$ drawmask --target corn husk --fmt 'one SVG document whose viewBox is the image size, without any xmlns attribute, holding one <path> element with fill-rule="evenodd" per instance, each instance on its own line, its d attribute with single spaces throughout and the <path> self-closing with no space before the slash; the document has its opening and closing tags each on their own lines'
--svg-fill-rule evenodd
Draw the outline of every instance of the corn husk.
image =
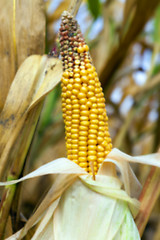
<svg viewBox="0 0 160 240">
<path fill-rule="evenodd" d="M 36 230 L 32 240 L 52 239 L 59 240 L 63 239 L 68 240 L 72 239 L 81 240 L 92 240 L 96 239 L 107 240 L 117 240 L 121 239 L 125 240 L 132 239 L 138 240 L 140 237 L 136 226 L 134 222 L 134 218 L 138 212 L 140 205 L 138 200 L 134 196 L 134 191 L 132 191 L 133 198 L 127 193 L 132 185 L 132 190 L 139 189 L 140 191 L 140 185 L 130 167 L 128 162 L 143 163 L 160 167 L 160 154 L 152 154 L 144 156 L 132 157 L 114 148 L 102 165 L 94 181 L 90 175 L 77 165 L 67 159 L 63 158 L 55 160 L 41 167 L 22 178 L 21 179 L 4 183 L 0 182 L 0 186 L 13 184 L 32 178 L 48 174 L 54 174 L 54 178 L 53 185 L 48 193 L 36 211 L 21 230 L 12 236 L 8 238 L 8 240 L 21 239 L 27 234 L 28 230 L 37 224 Z M 107 176 L 107 166 L 108 162 L 112 162 L 119 168 L 122 175 L 122 180 L 112 176 Z M 130 169 L 129 174 L 126 169 Z"/>
</svg>

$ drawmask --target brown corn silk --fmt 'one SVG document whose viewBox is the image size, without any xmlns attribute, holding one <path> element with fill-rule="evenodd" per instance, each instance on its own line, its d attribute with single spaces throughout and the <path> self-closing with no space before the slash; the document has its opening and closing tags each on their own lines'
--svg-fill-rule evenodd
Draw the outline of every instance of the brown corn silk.
<svg viewBox="0 0 160 240">
<path fill-rule="evenodd" d="M 83 37 L 79 26 L 77 22 L 69 12 L 64 12 L 62 16 L 61 25 L 59 34 L 60 36 L 60 49 L 63 65 L 63 76 L 61 80 L 62 94 L 62 109 L 65 126 L 67 157 L 90 173 L 94 172 L 96 174 L 101 164 L 111 150 L 112 148 L 111 140 L 108 128 L 108 119 L 105 106 L 105 100 L 102 88 L 96 72 L 96 70 L 92 63 L 92 60 L 89 53 L 89 48 Z"/>
</svg>

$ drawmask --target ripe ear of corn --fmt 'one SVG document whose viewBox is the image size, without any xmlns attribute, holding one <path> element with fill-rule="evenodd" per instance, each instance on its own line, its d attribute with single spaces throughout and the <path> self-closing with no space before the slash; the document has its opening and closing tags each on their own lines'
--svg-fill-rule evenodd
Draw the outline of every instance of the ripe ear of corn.
<svg viewBox="0 0 160 240">
<path fill-rule="evenodd" d="M 92 60 L 89 53 L 89 48 L 84 39 L 80 30 L 80 28 L 76 20 L 67 12 L 63 12 L 62 18 L 59 36 L 60 34 L 60 49 L 63 65 L 63 76 L 61 80 L 62 92 L 62 108 L 65 127 L 66 139 L 67 157 L 90 173 L 94 172 L 96 174 L 101 164 L 111 150 L 112 148 L 111 140 L 108 128 L 108 118 L 106 112 L 104 96 L 100 82 L 97 75 L 96 70 L 92 63 Z M 94 170 L 90 169 L 92 164 Z"/>
</svg>

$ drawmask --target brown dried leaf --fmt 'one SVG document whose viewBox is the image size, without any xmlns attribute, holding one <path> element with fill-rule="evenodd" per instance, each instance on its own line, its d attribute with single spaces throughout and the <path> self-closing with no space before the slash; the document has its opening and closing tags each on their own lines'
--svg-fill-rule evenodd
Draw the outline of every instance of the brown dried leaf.
<svg viewBox="0 0 160 240">
<path fill-rule="evenodd" d="M 0 72 L 1 76 L 0 81 L 0 111 L 1 113 L 8 91 L 10 86 L 14 78 L 16 72 L 21 63 L 25 60 L 25 58 L 32 54 L 43 54 L 45 46 L 45 17 L 43 8 L 44 4 L 42 0 L 27 0 L 29 1 L 21 0 L 14 0 L 10 1 L 2 0 L 0 2 L 0 20 L 1 24 L 0 33 L 0 57 L 1 61 L 0 68 Z"/>
</svg>

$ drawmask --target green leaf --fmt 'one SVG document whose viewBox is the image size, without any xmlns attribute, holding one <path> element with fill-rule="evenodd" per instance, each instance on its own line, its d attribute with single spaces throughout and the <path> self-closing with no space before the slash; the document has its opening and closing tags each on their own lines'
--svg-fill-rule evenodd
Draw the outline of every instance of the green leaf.
<svg viewBox="0 0 160 240">
<path fill-rule="evenodd" d="M 101 14 L 101 5 L 100 0 L 93 0 L 95 1 L 91 0 L 88 0 L 88 7 L 90 11 L 95 19 Z"/>
</svg>

